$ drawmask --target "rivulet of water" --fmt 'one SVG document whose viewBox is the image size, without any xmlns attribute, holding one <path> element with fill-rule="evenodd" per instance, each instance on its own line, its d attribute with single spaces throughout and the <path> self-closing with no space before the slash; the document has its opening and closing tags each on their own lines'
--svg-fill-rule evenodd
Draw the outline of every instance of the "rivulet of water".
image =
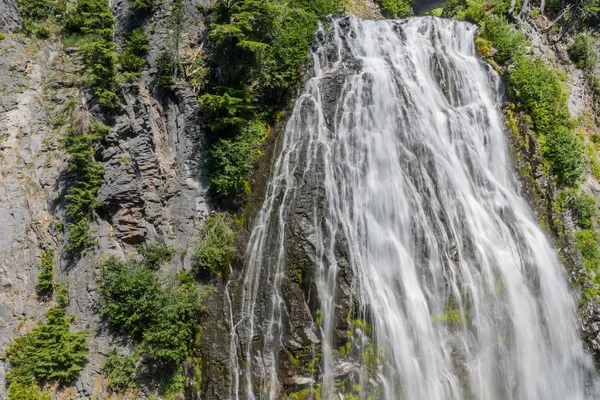
<svg viewBox="0 0 600 400">
<path fill-rule="evenodd" d="M 278 367 L 282 342 L 285 295 L 281 289 L 287 262 L 286 227 L 299 201 L 313 211 L 311 241 L 320 308 L 320 374 L 312 388 L 326 398 L 340 398 L 332 370 L 337 354 L 333 329 L 341 246 L 346 249 L 344 259 L 353 276 L 352 292 L 358 308 L 353 314 L 368 321 L 371 355 L 356 358 L 360 371 L 355 395 L 361 399 L 444 400 L 573 400 L 595 398 L 596 375 L 590 357 L 584 353 L 577 331 L 576 309 L 564 271 L 553 247 L 519 192 L 507 145 L 500 105 L 501 82 L 498 75 L 475 55 L 474 38 L 476 27 L 467 23 L 426 17 L 397 21 L 370 21 L 335 17 L 319 34 L 313 49 L 314 72 L 297 101 L 284 134 L 281 152 L 274 165 L 273 176 L 248 246 L 248 259 L 244 272 L 240 318 L 232 311 L 231 398 L 283 399 Z M 318 182 L 313 200 L 297 194 L 308 177 Z M 241 326 L 247 337 L 260 340 L 237 340 Z M 258 290 L 267 281 L 269 290 Z M 259 313 L 255 307 L 265 304 Z"/>
</svg>

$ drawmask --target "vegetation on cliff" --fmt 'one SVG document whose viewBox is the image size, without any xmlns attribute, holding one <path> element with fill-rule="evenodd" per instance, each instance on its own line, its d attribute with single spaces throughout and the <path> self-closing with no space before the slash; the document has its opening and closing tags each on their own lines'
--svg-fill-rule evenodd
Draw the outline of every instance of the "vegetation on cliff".
<svg viewBox="0 0 600 400">
<path fill-rule="evenodd" d="M 205 289 L 195 284 L 193 277 L 182 271 L 175 275 L 162 276 L 158 271 L 163 263 L 168 262 L 172 255 L 172 250 L 160 243 L 155 245 L 146 245 L 140 248 L 141 257 L 122 260 L 111 257 L 102 264 L 99 282 L 100 312 L 114 328 L 124 333 L 136 343 L 145 363 L 164 376 L 176 375 L 182 362 L 190 356 L 195 337 L 198 333 L 197 323 Z M 132 385 L 131 368 L 132 360 L 115 355 L 105 369 L 110 372 L 109 376 L 114 383 L 113 390 L 121 390 Z"/>
<path fill-rule="evenodd" d="M 86 341 L 87 331 L 72 331 L 70 327 L 71 319 L 67 314 L 64 303 L 49 310 L 46 316 L 46 321 L 40 323 L 28 333 L 17 338 L 6 350 L 5 357 L 9 364 L 6 380 L 10 383 L 9 399 L 19 399 L 29 391 L 33 393 L 39 392 L 39 385 L 50 383 L 68 384 L 74 380 L 82 369 L 82 365 L 88 353 Z"/>
<path fill-rule="evenodd" d="M 249 0 L 234 2 L 219 0 L 214 7 L 209 36 L 208 66 L 210 70 L 206 92 L 199 98 L 209 115 L 213 146 L 208 167 L 212 186 L 215 193 L 224 197 L 232 195 L 241 190 L 243 181 L 249 170 L 267 133 L 267 124 L 276 120 L 278 110 L 288 102 L 292 93 L 300 84 L 302 64 L 308 59 L 308 50 L 319 20 L 331 13 L 343 12 L 343 3 L 338 0 L 295 0 L 287 2 L 276 0 L 259 1 Z"/>
</svg>

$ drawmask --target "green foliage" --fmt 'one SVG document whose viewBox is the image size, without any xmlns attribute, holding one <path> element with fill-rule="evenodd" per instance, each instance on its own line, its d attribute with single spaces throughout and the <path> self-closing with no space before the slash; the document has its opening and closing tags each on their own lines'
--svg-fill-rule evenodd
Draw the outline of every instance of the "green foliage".
<svg viewBox="0 0 600 400">
<path fill-rule="evenodd" d="M 119 354 L 116 348 L 113 349 L 106 360 L 103 367 L 103 374 L 109 379 L 108 387 L 111 392 L 121 392 L 136 386 L 136 357 Z"/>
<path fill-rule="evenodd" d="M 575 185 L 582 173 L 584 168 L 584 159 L 583 146 L 581 140 L 574 134 L 573 130 L 563 126 L 559 126 L 546 133 L 545 142 L 542 148 L 542 152 L 545 157 L 550 163 L 559 183 L 570 185 Z"/>
<path fill-rule="evenodd" d="M 23 19 L 28 20 L 35 21 L 39 21 L 46 18 L 54 12 L 55 2 L 51 0 L 18 0 L 16 3 L 19 8 L 20 15 Z"/>
<path fill-rule="evenodd" d="M 68 163 L 68 168 L 72 182 L 68 189 L 65 197 L 67 204 L 67 214 L 70 220 L 67 226 L 68 238 L 68 250 L 78 254 L 95 243 L 89 232 L 89 220 L 92 209 L 101 205 L 95 196 L 103 182 L 104 168 L 102 162 L 95 161 L 95 143 L 108 132 L 108 127 L 95 121 L 89 124 L 83 124 L 76 129 L 71 126 L 65 138 L 65 150 L 70 156 Z"/>
<path fill-rule="evenodd" d="M 98 287 L 101 300 L 100 313 L 113 325 L 120 328 L 126 333 L 139 340 L 143 332 L 153 321 L 157 316 L 153 314 L 157 311 L 156 302 L 156 295 L 161 289 L 160 282 L 152 269 L 146 267 L 143 263 L 132 261 L 123 261 L 111 256 L 102 266 L 101 278 Z"/>
<path fill-rule="evenodd" d="M 202 238 L 193 255 L 193 268 L 200 276 L 222 273 L 226 270 L 236 252 L 235 241 L 235 234 L 232 228 L 233 220 L 227 213 L 213 213 L 204 223 L 201 230 L 201 236 Z"/>
<path fill-rule="evenodd" d="M 136 247 L 141 256 L 143 264 L 148 268 L 155 271 L 159 269 L 162 263 L 170 260 L 175 253 L 175 249 L 168 247 L 164 242 L 159 240 L 155 243 L 151 244 L 145 243 Z"/>
<path fill-rule="evenodd" d="M 156 61 L 157 75 L 157 84 L 166 90 L 171 90 L 175 87 L 174 74 L 175 62 L 172 53 L 167 50 L 160 51 L 160 53 Z"/>
<path fill-rule="evenodd" d="M 565 189 L 558 195 L 556 200 L 561 208 L 570 210 L 576 222 L 577 226 L 583 229 L 591 229 L 593 226 L 593 219 L 596 214 L 596 206 L 595 199 L 588 193 L 584 190 L 569 189 Z"/>
<path fill-rule="evenodd" d="M 80 52 L 85 68 L 85 74 L 88 86 L 96 96 L 101 106 L 112 108 L 119 104 L 119 87 L 118 76 L 115 69 L 118 61 L 116 44 L 112 40 L 114 33 L 114 18 L 107 0 L 78 0 L 73 7 L 68 7 L 64 20 L 65 32 L 71 34 L 82 34 L 86 37 L 78 43 Z"/>
<path fill-rule="evenodd" d="M 493 15 L 485 20 L 483 24 L 482 35 L 485 39 L 489 40 L 497 51 L 495 57 L 499 63 L 503 63 L 516 58 L 525 54 L 526 39 L 523 33 L 514 29 L 512 25 L 508 23 L 505 17 Z"/>
<path fill-rule="evenodd" d="M 151 8 L 153 3 L 152 0 L 130 0 L 130 8 L 133 10 L 139 11 L 143 10 L 147 10 Z"/>
<path fill-rule="evenodd" d="M 600 263 L 600 250 L 598 247 L 598 234 L 592 229 L 586 229 L 576 233 L 576 240 L 577 246 L 583 257 L 583 263 L 589 271 L 596 271 Z"/>
<path fill-rule="evenodd" d="M 392 17 L 398 17 L 403 18 L 408 17 L 411 13 L 411 0 L 379 0 L 381 6 L 384 13 Z"/>
<path fill-rule="evenodd" d="M 200 307 L 198 293 L 193 282 L 183 279 L 173 279 L 163 283 L 163 289 L 156 295 L 157 318 L 144 330 L 141 345 L 146 357 L 160 364 L 167 365 L 177 365 L 184 361 L 189 355 L 192 342 L 196 329 L 196 321 Z"/>
<path fill-rule="evenodd" d="M 570 47 L 570 54 L 573 61 L 577 66 L 579 68 L 583 70 L 593 70 L 596 60 L 596 44 L 594 38 L 590 34 L 580 33 L 575 36 L 574 44 Z"/>
<path fill-rule="evenodd" d="M 251 121 L 242 128 L 240 134 L 231 138 L 224 138 L 220 139 L 213 145 L 209 160 L 209 176 L 216 192 L 222 196 L 226 196 L 236 193 L 241 187 L 243 181 L 250 171 L 253 163 L 258 156 L 260 147 L 267 132 L 264 123 L 257 121 Z"/>
<path fill-rule="evenodd" d="M 13 381 L 10 385 L 8 390 L 9 390 L 8 400 L 52 400 L 51 396 L 41 390 L 40 386 L 36 383 L 25 383 L 17 381 Z"/>
<path fill-rule="evenodd" d="M 521 103 L 528 108 L 534 123 L 534 127 L 538 133 L 543 134 L 557 124 L 557 119 L 563 124 L 569 121 L 570 116 L 567 104 L 567 94 L 562 75 L 547 67 L 542 59 L 538 58 L 518 57 L 516 61 L 516 67 L 509 77 L 508 81 L 514 89 L 516 95 Z"/>
<path fill-rule="evenodd" d="M 54 287 L 54 248 L 49 248 L 43 252 L 40 264 L 38 267 L 38 279 L 37 290 L 39 295 L 46 296 L 51 295 Z"/>
<path fill-rule="evenodd" d="M 520 104 L 526 108 L 532 119 L 536 134 L 543 139 L 542 152 L 550 163 L 559 183 L 573 186 L 583 171 L 584 161 L 583 146 L 580 139 L 575 134 L 567 104 L 567 94 L 563 76 L 558 72 L 547 67 L 543 61 L 538 58 L 532 59 L 524 56 L 516 57 L 516 66 L 509 76 L 508 82 Z"/>
<path fill-rule="evenodd" d="M 146 61 L 145 57 L 150 48 L 148 36 L 143 31 L 141 28 L 137 28 L 128 33 L 126 40 L 126 44 L 124 52 L 120 55 L 120 64 L 126 78 L 131 81 L 139 79 L 139 75 L 146 65 Z"/>
<path fill-rule="evenodd" d="M 105 107 L 112 108 L 116 107 L 119 103 L 120 98 L 118 94 L 119 88 L 118 77 L 116 71 L 116 67 L 118 59 L 116 52 L 117 46 L 111 39 L 97 38 L 91 38 L 81 42 L 79 46 L 79 53 L 82 57 L 83 63 L 86 65 L 85 72 L 87 83 L 97 98 L 100 105 Z"/>
<path fill-rule="evenodd" d="M 146 251 L 145 254 L 151 254 L 149 258 L 133 259 L 124 261 L 111 257 L 102 266 L 101 277 L 99 281 L 100 313 L 113 325 L 131 336 L 141 347 L 146 358 L 157 364 L 171 367 L 180 363 L 188 356 L 196 327 L 195 323 L 200 309 L 199 293 L 192 279 L 183 273 L 174 278 L 170 277 L 161 280 L 155 271 L 158 260 L 164 259 L 164 252 L 160 250 Z"/>
<path fill-rule="evenodd" d="M 343 11 L 343 2 L 339 0 L 245 0 L 233 2 L 219 0 L 215 5 L 209 36 L 211 46 L 207 55 L 207 64 L 210 70 L 206 93 L 200 99 L 210 119 L 209 124 L 214 140 L 209 168 L 212 187 L 220 196 L 232 195 L 241 189 L 241 180 L 250 172 L 252 157 L 264 136 L 257 140 L 258 135 L 248 134 L 249 121 L 270 120 L 287 100 L 300 81 L 302 64 L 306 61 L 318 20 L 328 14 Z"/>
<path fill-rule="evenodd" d="M 71 383 L 77 376 L 82 368 L 82 364 L 88 352 L 86 343 L 87 331 L 74 332 L 70 330 L 70 317 L 65 316 L 65 309 L 61 307 L 54 307 L 49 310 L 46 317 L 46 321 L 41 323 L 28 333 L 17 338 L 6 350 L 6 358 L 9 363 L 9 369 L 7 375 L 7 382 L 17 382 L 27 385 L 35 383 L 54 382 L 65 384 Z"/>
</svg>

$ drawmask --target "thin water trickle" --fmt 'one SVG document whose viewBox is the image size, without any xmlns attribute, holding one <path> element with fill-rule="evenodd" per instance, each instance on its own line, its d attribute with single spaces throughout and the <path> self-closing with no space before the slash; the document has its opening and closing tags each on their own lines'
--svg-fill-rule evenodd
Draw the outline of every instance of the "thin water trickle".
<svg viewBox="0 0 600 400">
<path fill-rule="evenodd" d="M 450 399 L 515 400 L 574 400 L 595 398 L 596 375 L 590 357 L 584 353 L 577 331 L 575 303 L 556 252 L 518 191 L 499 109 L 500 77 L 475 55 L 474 40 L 475 26 L 461 22 L 426 17 L 397 21 L 367 21 L 351 18 L 332 18 L 329 29 L 320 31 L 313 50 L 314 77 L 307 82 L 288 122 L 265 200 L 248 244 L 248 261 L 244 272 L 241 310 L 232 314 L 231 398 L 283 399 L 279 370 L 286 308 L 282 285 L 285 279 L 290 224 L 300 203 L 311 210 L 306 225 L 320 309 L 320 349 L 318 381 L 311 386 L 325 397 L 338 394 L 335 369 L 341 356 L 334 339 L 339 273 L 346 267 L 352 277 L 351 293 L 359 306 L 352 317 L 369 321 L 368 338 L 353 339 L 356 393 L 360 399 L 446 400 Z M 309 180 L 315 186 L 312 191 L 301 190 Z"/>
</svg>

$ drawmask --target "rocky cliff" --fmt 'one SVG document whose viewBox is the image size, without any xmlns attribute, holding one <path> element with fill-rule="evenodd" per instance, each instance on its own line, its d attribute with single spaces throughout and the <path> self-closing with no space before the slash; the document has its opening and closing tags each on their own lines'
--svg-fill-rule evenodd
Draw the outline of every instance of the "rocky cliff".
<svg viewBox="0 0 600 400">
<path fill-rule="evenodd" d="M 17 10 L 12 0 L 3 0 L 0 4 L 0 29 L 6 36 L 0 43 L 0 223 L 3 228 L 0 243 L 0 346 L 2 353 L 14 338 L 35 326 L 48 309 L 48 301 L 37 296 L 36 289 L 39 264 L 43 250 L 56 247 L 55 280 L 68 284 L 69 296 L 68 310 L 75 315 L 73 325 L 78 329 L 87 329 L 90 354 L 72 392 L 78 398 L 106 398 L 107 393 L 101 370 L 104 358 L 112 346 L 127 343 L 109 332 L 97 314 L 96 278 L 100 262 L 110 255 L 122 256 L 136 252 L 134 245 L 160 239 L 177 250 L 169 266 L 173 271 L 190 268 L 190 255 L 185 253 L 196 241 L 195 232 L 211 208 L 202 167 L 206 148 L 203 120 L 195 91 L 182 80 L 171 93 L 157 88 L 154 62 L 160 49 L 171 45 L 167 23 L 170 7 L 167 1 L 141 17 L 130 11 L 125 0 L 112 3 L 117 20 L 116 41 L 123 41 L 124 32 L 132 26 L 141 26 L 150 37 L 149 65 L 138 82 L 123 84 L 123 101 L 121 107 L 102 117 L 110 120 L 110 131 L 96 147 L 96 159 L 102 161 L 105 169 L 104 182 L 97 195 L 102 205 L 94 211 L 91 229 L 98 243 L 80 258 L 74 258 L 65 250 L 63 226 L 65 222 L 64 193 L 69 177 L 60 121 L 65 105 L 72 104 L 88 113 L 99 114 L 88 93 L 81 88 L 82 68 L 76 49 L 68 48 L 59 40 L 40 40 L 17 32 Z M 197 54 L 203 46 L 205 30 L 204 20 L 194 3 L 186 2 L 186 17 L 180 46 L 182 57 Z M 6 398 L 5 374 L 6 364 L 0 365 L 0 398 Z"/>
</svg>

